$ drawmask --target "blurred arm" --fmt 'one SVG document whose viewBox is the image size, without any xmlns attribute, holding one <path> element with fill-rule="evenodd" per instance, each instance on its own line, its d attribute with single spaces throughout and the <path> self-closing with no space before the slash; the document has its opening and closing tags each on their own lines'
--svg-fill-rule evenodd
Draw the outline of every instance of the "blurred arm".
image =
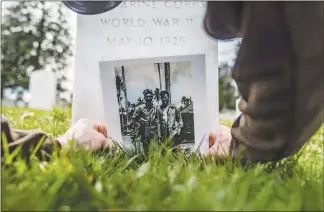
<svg viewBox="0 0 324 212">
<path fill-rule="evenodd" d="M 243 2 L 240 12 L 235 10 L 227 4 L 239 4 L 235 2 L 213 2 L 212 5 L 226 4 L 233 18 L 225 17 L 223 24 L 221 16 L 214 24 L 210 24 L 212 32 L 222 39 L 224 34 L 228 37 L 234 37 L 238 34 L 242 35 L 242 43 L 233 72 L 233 76 L 243 97 L 238 106 L 243 113 L 234 123 L 231 130 L 232 140 L 230 152 L 233 158 L 238 158 L 242 161 L 250 160 L 254 162 L 263 162 L 277 160 L 291 155 L 297 152 L 303 145 L 323 123 L 323 60 L 324 36 L 323 32 L 324 22 L 323 15 L 324 9 L 323 2 Z M 219 12 L 216 7 L 208 12 L 215 14 Z M 240 21 L 233 21 L 239 17 Z"/>
<path fill-rule="evenodd" d="M 1 140 L 2 140 L 1 145 L 1 153 L 3 158 L 5 152 L 4 147 L 4 138 L 7 142 L 8 153 L 12 153 L 16 148 L 21 148 L 22 157 L 27 158 L 27 160 L 30 156 L 32 151 L 38 148 L 34 155 L 40 159 L 44 154 L 46 160 L 48 155 L 52 153 L 56 149 L 60 150 L 61 146 L 59 142 L 48 134 L 41 130 L 19 130 L 11 128 L 6 118 L 2 114 L 1 127 L 1 131 L 2 135 Z"/>
</svg>

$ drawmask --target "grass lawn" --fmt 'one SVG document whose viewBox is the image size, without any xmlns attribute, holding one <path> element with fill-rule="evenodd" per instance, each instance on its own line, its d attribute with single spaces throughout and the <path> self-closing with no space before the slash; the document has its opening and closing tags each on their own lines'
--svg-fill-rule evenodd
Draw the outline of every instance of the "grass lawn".
<svg viewBox="0 0 324 212">
<path fill-rule="evenodd" d="M 137 156 L 121 153 L 113 157 L 103 153 L 94 154 L 87 152 L 71 152 L 54 158 L 48 164 L 34 160 L 30 168 L 20 158 L 5 167 L 2 163 L 1 192 L 1 208 L 4 212 L 17 210 L 30 211 L 36 210 L 43 211 L 50 210 L 69 211 L 76 210 L 80 211 L 111 210 L 222 210 L 292 210 L 315 211 L 324 210 L 323 183 L 323 127 L 315 134 L 299 153 L 276 164 L 267 164 L 244 168 L 228 163 L 219 166 L 213 160 L 202 160 L 197 157 L 186 158 L 180 155 L 173 155 L 170 150 L 152 146 L 149 156 Z M 69 127 L 70 111 L 59 109 L 47 112 L 41 111 L 11 108 L 2 108 L 2 113 L 10 119 L 11 127 L 26 129 L 40 128 L 56 136 L 61 134 Z M 25 111 L 34 112 L 34 116 L 22 118 Z M 230 122 L 222 121 L 222 123 L 230 126 Z"/>
</svg>

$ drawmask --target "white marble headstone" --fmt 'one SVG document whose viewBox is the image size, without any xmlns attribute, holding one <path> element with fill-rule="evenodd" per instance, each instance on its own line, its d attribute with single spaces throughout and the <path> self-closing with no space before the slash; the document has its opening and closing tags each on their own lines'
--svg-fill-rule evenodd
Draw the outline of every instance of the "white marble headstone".
<svg viewBox="0 0 324 212">
<path fill-rule="evenodd" d="M 89 118 L 107 124 L 109 133 L 114 139 L 121 140 L 119 104 L 116 96 L 115 69 L 125 65 L 126 78 L 130 77 L 128 73 L 137 71 L 142 73 L 145 79 L 144 69 L 157 69 L 155 63 L 171 62 L 171 73 L 181 66 L 186 66 L 186 62 L 190 62 L 192 81 L 184 87 L 178 88 L 183 90 L 192 91 L 193 106 L 195 123 L 195 139 L 200 140 L 208 130 L 214 129 L 218 124 L 218 57 L 217 40 L 208 36 L 204 29 L 203 23 L 207 2 L 155 1 L 125 1 L 114 9 L 100 15 L 77 15 L 77 24 L 76 52 L 72 118 L 74 123 L 81 118 Z M 135 92 L 137 86 L 127 88 Z M 143 86 L 149 87 L 149 80 Z"/>
<path fill-rule="evenodd" d="M 32 108 L 46 110 L 50 110 L 54 105 L 55 107 L 56 99 L 56 90 L 57 82 L 56 77 L 54 73 L 49 71 L 35 71 L 30 74 L 29 88 L 29 92 L 31 97 L 29 103 L 29 107 Z"/>
</svg>

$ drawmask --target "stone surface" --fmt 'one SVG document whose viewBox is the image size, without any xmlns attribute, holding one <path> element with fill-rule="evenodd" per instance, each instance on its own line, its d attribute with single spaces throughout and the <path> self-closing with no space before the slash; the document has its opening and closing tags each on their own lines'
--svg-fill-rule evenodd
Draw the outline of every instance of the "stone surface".
<svg viewBox="0 0 324 212">
<path fill-rule="evenodd" d="M 56 88 L 57 84 L 56 77 L 54 73 L 49 71 L 35 71 L 31 73 L 30 77 L 29 92 L 31 96 L 29 103 L 29 107 L 32 108 L 46 110 L 50 110 L 54 105 L 55 107 L 56 99 Z"/>
<path fill-rule="evenodd" d="M 74 123 L 81 118 L 88 118 L 96 120 L 107 125 L 109 134 L 118 141 L 122 140 L 118 110 L 118 104 L 116 94 L 115 76 L 114 67 L 124 65 L 130 66 L 140 64 L 185 61 L 191 61 L 192 83 L 187 87 L 194 91 L 193 95 L 195 123 L 195 140 L 199 142 L 207 131 L 215 128 L 218 124 L 218 60 L 217 41 L 206 34 L 203 25 L 203 21 L 206 8 L 206 2 L 190 2 L 170 1 L 150 2 L 146 1 L 132 2 L 125 1 L 113 10 L 102 14 L 89 16 L 77 15 L 77 28 L 76 51 L 72 122 Z"/>
</svg>

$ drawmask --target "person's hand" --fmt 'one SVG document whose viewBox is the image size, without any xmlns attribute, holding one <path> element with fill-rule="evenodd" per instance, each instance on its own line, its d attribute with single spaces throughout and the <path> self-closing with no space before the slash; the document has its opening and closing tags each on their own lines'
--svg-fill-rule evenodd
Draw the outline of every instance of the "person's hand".
<svg viewBox="0 0 324 212">
<path fill-rule="evenodd" d="M 229 154 L 229 150 L 230 144 L 232 139 L 231 130 L 230 128 L 223 125 L 220 125 L 215 131 L 209 132 L 209 143 L 211 147 L 210 147 L 208 152 L 207 155 L 208 156 L 223 158 L 227 157 Z"/>
<path fill-rule="evenodd" d="M 78 148 L 81 147 L 85 148 L 94 152 L 102 148 L 108 148 L 116 151 L 116 145 L 112 140 L 108 138 L 107 131 L 106 127 L 104 125 L 100 124 L 88 119 L 80 119 L 76 124 L 69 129 L 65 134 L 57 139 L 62 147 L 69 149 L 70 147 L 70 141 L 73 140 L 74 142 L 74 147 Z"/>
</svg>

